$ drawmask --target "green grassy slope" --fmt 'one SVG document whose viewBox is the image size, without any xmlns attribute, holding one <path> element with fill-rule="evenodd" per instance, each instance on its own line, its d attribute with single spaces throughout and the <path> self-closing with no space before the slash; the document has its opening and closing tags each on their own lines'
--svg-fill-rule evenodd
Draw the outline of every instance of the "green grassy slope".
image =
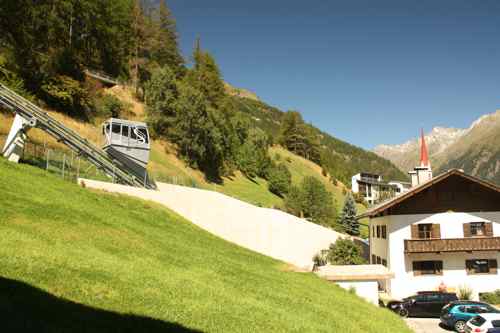
<svg viewBox="0 0 500 333">
<path fill-rule="evenodd" d="M 409 332 L 402 320 L 387 310 L 374 307 L 341 289 L 308 273 L 287 272 L 282 263 L 231 244 L 205 232 L 166 209 L 151 203 L 121 196 L 91 192 L 30 166 L 12 164 L 0 159 L 0 278 L 0 310 L 2 314 L 1 330 L 14 331 L 29 329 L 40 331 L 104 332 L 109 331 L 186 331 L 191 330 L 237 332 L 305 331 L 314 332 Z"/>
</svg>

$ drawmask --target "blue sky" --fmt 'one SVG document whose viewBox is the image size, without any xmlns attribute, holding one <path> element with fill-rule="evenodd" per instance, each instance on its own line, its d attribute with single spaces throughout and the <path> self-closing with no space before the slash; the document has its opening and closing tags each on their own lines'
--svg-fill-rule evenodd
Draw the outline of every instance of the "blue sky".
<svg viewBox="0 0 500 333">
<path fill-rule="evenodd" d="M 256 93 L 262 100 L 283 110 L 298 109 L 307 121 L 339 138 L 368 149 L 380 143 L 400 143 L 418 135 L 421 126 L 428 132 L 435 126 L 466 127 L 481 115 L 495 111 L 500 106 L 500 0 L 357 0 L 335 1 L 257 0 L 247 1 L 213 0 L 166 0 L 177 21 L 182 51 L 186 56 L 190 55 L 196 36 L 201 36 L 202 46 L 215 56 L 225 80 L 237 87 L 246 88 Z"/>
</svg>

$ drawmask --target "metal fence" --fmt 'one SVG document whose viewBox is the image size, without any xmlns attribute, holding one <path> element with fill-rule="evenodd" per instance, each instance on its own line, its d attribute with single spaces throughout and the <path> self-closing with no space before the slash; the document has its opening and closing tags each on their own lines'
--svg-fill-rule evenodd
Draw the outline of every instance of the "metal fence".
<svg viewBox="0 0 500 333">
<path fill-rule="evenodd" d="M 27 140 L 25 143 L 22 161 L 27 164 L 35 166 L 45 170 L 50 173 L 55 174 L 66 180 L 75 181 L 79 178 L 86 178 L 100 180 L 105 180 L 109 181 L 109 177 L 104 173 L 97 169 L 95 165 L 90 163 L 72 151 L 51 148 L 45 143 L 42 144 Z"/>
</svg>

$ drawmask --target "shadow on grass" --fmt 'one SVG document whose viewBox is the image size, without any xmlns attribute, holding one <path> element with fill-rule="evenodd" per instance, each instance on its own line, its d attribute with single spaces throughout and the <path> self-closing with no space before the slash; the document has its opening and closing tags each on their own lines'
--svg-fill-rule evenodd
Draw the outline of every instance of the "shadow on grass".
<svg viewBox="0 0 500 333">
<path fill-rule="evenodd" d="M 57 297 L 23 282 L 0 277 L 0 332 L 7 332 L 126 332 L 201 332 L 186 328 L 178 324 L 167 322 L 156 319 L 128 314 L 122 314 L 90 307 Z"/>
</svg>

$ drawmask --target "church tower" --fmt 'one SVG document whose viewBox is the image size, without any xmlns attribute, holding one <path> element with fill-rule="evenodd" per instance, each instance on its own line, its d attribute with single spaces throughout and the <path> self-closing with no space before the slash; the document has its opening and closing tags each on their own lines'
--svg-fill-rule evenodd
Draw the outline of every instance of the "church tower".
<svg viewBox="0 0 500 333">
<path fill-rule="evenodd" d="M 419 185 L 432 179 L 433 176 L 431 167 L 426 143 L 424 133 L 422 128 L 421 132 L 420 149 L 420 165 L 414 168 L 414 170 L 410 171 L 409 174 L 411 176 L 412 188 Z"/>
</svg>

